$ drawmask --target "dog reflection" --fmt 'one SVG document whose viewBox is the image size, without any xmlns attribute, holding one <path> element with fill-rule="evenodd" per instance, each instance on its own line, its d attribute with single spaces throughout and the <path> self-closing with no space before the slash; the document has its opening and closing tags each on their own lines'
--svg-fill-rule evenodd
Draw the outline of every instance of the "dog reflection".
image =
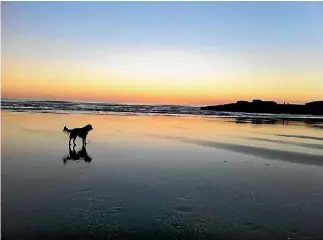
<svg viewBox="0 0 323 240">
<path fill-rule="evenodd" d="M 92 157 L 89 156 L 86 149 L 85 145 L 83 145 L 83 146 L 80 150 L 76 152 L 75 149 L 75 145 L 73 148 L 69 147 L 69 155 L 63 158 L 63 163 L 66 164 L 68 160 L 79 161 L 77 160 L 82 160 L 89 163 L 92 161 Z"/>
</svg>

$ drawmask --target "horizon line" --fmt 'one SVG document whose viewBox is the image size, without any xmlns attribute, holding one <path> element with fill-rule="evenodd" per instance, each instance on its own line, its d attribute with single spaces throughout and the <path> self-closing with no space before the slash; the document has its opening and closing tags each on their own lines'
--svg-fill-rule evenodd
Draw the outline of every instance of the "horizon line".
<svg viewBox="0 0 323 240">
<path fill-rule="evenodd" d="M 103 101 L 79 100 L 81 99 L 70 100 L 64 99 L 55 99 L 45 98 L 47 99 L 41 98 L 21 98 L 17 97 L 13 98 L 7 97 L 2 97 L 1 95 L 1 102 L 3 99 L 14 100 L 28 100 L 35 101 L 33 100 L 40 101 L 54 101 L 60 102 L 58 101 L 73 102 L 93 103 L 103 103 L 114 104 L 118 104 L 123 105 L 121 104 L 132 105 L 160 105 L 179 106 L 192 106 L 196 107 L 201 106 L 210 106 L 206 104 L 171 104 L 151 103 L 135 103 L 129 102 Z M 307 102 L 301 103 L 291 103 L 287 101 L 281 102 L 276 102 L 277 101 L 271 100 L 266 100 L 258 99 L 254 98 L 254 99 L 250 101 L 241 99 L 234 102 L 224 103 L 225 104 L 235 103 L 239 101 L 245 101 L 252 102 L 253 100 L 272 101 L 273 101 L 279 104 L 283 104 L 304 105 L 310 102 L 323 101 L 323 100 L 305 101 Z M 222 104 L 218 104 L 215 103 L 211 105 L 224 105 Z"/>
</svg>

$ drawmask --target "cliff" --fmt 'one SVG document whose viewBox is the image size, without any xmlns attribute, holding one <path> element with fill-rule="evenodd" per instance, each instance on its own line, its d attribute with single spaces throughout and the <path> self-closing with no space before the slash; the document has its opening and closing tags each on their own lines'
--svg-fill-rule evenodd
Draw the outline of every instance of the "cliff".
<svg viewBox="0 0 323 240">
<path fill-rule="evenodd" d="M 236 112 L 259 113 L 263 113 L 286 114 L 300 114 L 319 115 L 323 115 L 323 101 L 317 101 L 306 103 L 305 105 L 295 104 L 279 104 L 273 101 L 252 100 L 252 102 L 244 101 L 238 101 L 235 103 L 226 104 L 222 105 L 212 106 L 201 107 L 201 110 L 212 110 L 217 111 Z"/>
</svg>

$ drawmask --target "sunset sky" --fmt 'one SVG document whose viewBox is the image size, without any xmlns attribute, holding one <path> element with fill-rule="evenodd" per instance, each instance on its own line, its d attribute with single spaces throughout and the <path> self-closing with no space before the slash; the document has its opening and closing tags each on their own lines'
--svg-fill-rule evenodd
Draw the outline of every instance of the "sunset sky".
<svg viewBox="0 0 323 240">
<path fill-rule="evenodd" d="M 223 103 L 254 99 L 273 100 L 280 102 L 301 103 L 323 99 L 323 2 L 148 2 L 1 2 L 1 16 L 2 98 L 24 98 L 97 101 L 135 103 L 192 104 L 198 105 Z"/>
</svg>

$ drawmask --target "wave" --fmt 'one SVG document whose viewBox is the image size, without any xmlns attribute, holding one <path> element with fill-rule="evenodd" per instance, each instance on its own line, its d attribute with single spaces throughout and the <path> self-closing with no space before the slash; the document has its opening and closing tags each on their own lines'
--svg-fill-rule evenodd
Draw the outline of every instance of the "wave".
<svg viewBox="0 0 323 240">
<path fill-rule="evenodd" d="M 144 105 L 132 104 L 107 103 L 85 102 L 43 100 L 3 99 L 1 99 L 1 109 L 3 110 L 19 112 L 30 112 L 53 113 L 74 113 L 97 114 L 102 114 L 143 115 L 183 115 L 204 116 L 227 117 L 236 117 L 241 123 L 241 118 L 244 121 L 252 121 L 252 123 L 268 123 L 265 121 L 253 121 L 253 119 L 290 119 L 288 120 L 297 119 L 309 119 L 316 120 L 319 122 L 323 122 L 323 117 L 316 116 L 294 115 L 270 114 L 246 113 L 211 111 L 202 110 L 197 106 L 169 105 L 158 105 L 154 104 L 150 105 L 148 104 Z"/>
</svg>

